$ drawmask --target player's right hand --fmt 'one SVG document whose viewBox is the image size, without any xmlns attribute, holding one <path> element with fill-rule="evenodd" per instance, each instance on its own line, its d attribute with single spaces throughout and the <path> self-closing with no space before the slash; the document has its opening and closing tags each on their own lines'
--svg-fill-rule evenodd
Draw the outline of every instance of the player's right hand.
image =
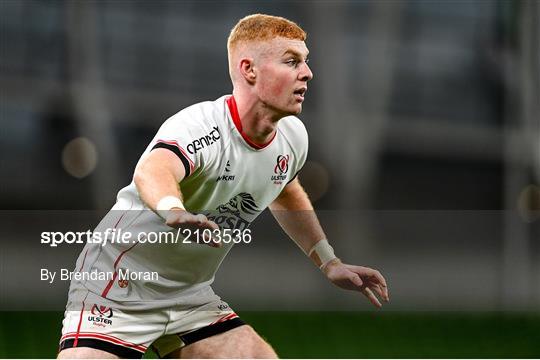
<svg viewBox="0 0 540 360">
<path fill-rule="evenodd" d="M 206 229 L 210 230 L 210 234 L 215 230 L 219 230 L 219 226 L 215 222 L 208 220 L 206 216 L 202 214 L 193 214 L 185 210 L 177 209 L 171 209 L 168 213 L 166 220 L 166 225 L 181 230 L 187 229 L 192 239 L 200 240 L 203 240 L 203 243 L 212 247 L 221 247 L 221 243 L 212 237 Z M 198 233 L 194 231 L 199 230 Z M 201 236 L 201 239 L 197 238 Z"/>
</svg>

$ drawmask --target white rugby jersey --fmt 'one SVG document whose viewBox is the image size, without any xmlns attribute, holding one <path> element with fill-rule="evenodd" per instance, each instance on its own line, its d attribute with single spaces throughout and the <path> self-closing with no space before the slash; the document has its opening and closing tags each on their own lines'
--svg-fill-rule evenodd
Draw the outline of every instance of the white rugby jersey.
<svg viewBox="0 0 540 360">
<path fill-rule="evenodd" d="M 228 95 L 211 102 L 202 102 L 186 108 L 165 121 L 142 156 L 157 148 L 165 148 L 174 152 L 180 159 L 187 174 L 180 184 L 186 209 L 191 212 L 204 214 L 223 228 L 244 230 L 280 193 L 287 184 L 294 178 L 305 162 L 308 149 L 308 136 L 303 124 L 296 116 L 289 116 L 279 120 L 275 136 L 265 145 L 254 144 L 243 132 L 234 97 Z M 117 277 L 111 280 L 72 281 L 71 291 L 80 290 L 89 290 L 89 294 L 124 303 L 128 307 L 148 308 L 176 304 L 197 305 L 211 300 L 214 295 L 209 285 L 213 282 L 215 273 L 233 244 L 224 245 L 220 248 L 214 248 L 204 244 L 158 244 L 137 243 L 133 244 L 107 244 L 103 246 L 88 243 L 79 257 L 76 270 L 83 272 L 117 272 L 121 269 L 145 272 L 158 272 L 159 280 L 120 282 Z M 141 201 L 134 182 L 118 192 L 117 202 L 95 230 L 103 232 L 107 228 L 116 228 L 136 234 L 140 232 L 178 232 L 168 226 Z"/>
</svg>

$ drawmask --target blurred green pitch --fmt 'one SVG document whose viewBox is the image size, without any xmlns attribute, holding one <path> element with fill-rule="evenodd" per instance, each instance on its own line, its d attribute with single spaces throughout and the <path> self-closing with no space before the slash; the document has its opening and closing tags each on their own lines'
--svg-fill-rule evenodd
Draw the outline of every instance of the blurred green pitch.
<svg viewBox="0 0 540 360">
<path fill-rule="evenodd" d="M 375 312 L 240 312 L 240 316 L 249 323 L 274 346 L 280 357 L 291 358 L 495 358 L 540 358 L 540 313 L 465 313 L 451 312 L 439 313 L 419 312 L 413 313 Z M 55 358 L 61 326 L 62 312 L 1 312 L 0 317 L 0 358 Z M 154 353 L 148 353 L 145 357 L 154 358 Z"/>
</svg>

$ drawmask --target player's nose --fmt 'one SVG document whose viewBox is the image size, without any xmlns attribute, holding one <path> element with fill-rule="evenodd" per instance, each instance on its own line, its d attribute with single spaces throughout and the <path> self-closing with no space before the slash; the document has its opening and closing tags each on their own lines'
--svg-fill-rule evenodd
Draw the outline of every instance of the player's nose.
<svg viewBox="0 0 540 360">
<path fill-rule="evenodd" d="M 299 76 L 300 80 L 305 81 L 309 81 L 313 78 L 313 74 L 310 68 L 307 63 L 304 62 L 301 70 L 299 74 Z"/>
</svg>

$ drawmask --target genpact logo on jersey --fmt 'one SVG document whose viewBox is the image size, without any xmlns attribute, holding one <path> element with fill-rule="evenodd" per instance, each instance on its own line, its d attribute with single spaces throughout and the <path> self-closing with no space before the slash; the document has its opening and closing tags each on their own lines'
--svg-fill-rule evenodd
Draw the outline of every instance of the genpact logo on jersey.
<svg viewBox="0 0 540 360">
<path fill-rule="evenodd" d="M 216 125 L 211 132 L 194 141 L 187 145 L 187 151 L 192 154 L 196 154 L 196 153 L 204 148 L 213 144 L 221 138 L 219 129 Z"/>
</svg>

